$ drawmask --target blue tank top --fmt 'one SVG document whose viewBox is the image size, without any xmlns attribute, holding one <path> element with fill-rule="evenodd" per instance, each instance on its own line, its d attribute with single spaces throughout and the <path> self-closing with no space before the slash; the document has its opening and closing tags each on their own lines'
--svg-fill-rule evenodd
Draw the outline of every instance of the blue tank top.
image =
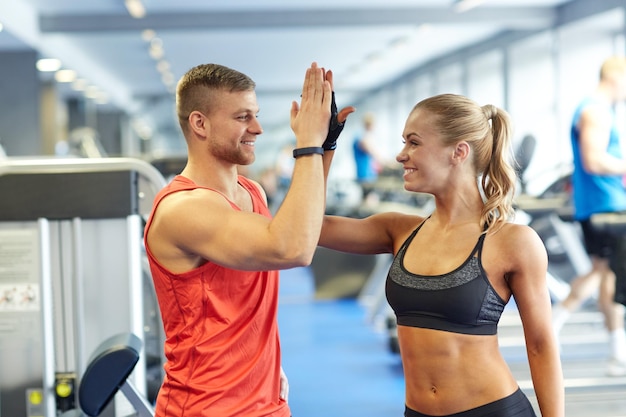
<svg viewBox="0 0 626 417">
<path fill-rule="evenodd" d="M 577 127 L 582 112 L 594 99 L 588 98 L 579 105 L 574 114 L 570 132 L 573 155 L 574 170 L 572 180 L 575 220 L 587 220 L 595 213 L 612 212 L 626 210 L 626 191 L 623 184 L 621 175 L 601 175 L 591 174 L 585 171 L 582 161 L 579 142 L 580 134 Z M 615 122 L 614 110 L 608 105 L 607 111 L 611 112 L 613 119 L 608 145 L 606 151 L 611 155 L 617 158 L 622 158 L 619 135 Z"/>
<path fill-rule="evenodd" d="M 368 182 L 375 181 L 378 176 L 374 163 L 374 158 L 368 153 L 361 149 L 359 142 L 360 142 L 360 136 L 353 141 L 353 150 L 356 169 L 356 178 L 358 182 Z"/>
<path fill-rule="evenodd" d="M 424 223 L 422 223 L 406 240 L 394 258 L 387 277 L 386 286 L 386 297 L 396 316 L 398 325 L 439 330 L 472 335 L 493 335 L 497 333 L 497 326 L 506 303 L 496 292 L 491 285 L 482 266 L 481 260 L 482 248 L 486 232 L 481 234 L 476 245 L 464 263 L 453 271 L 442 275 L 430 276 L 419 275 L 407 271 L 404 266 L 404 258 L 407 248 Z"/>
</svg>

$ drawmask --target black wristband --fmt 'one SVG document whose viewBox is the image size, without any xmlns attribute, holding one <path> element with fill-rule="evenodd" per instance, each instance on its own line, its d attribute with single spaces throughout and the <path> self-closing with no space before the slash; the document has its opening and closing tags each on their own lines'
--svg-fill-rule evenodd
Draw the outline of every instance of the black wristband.
<svg viewBox="0 0 626 417">
<path fill-rule="evenodd" d="M 297 148 L 293 150 L 293 157 L 296 158 L 300 156 L 308 155 L 313 154 L 318 154 L 323 155 L 325 150 L 321 147 L 306 147 L 304 148 Z"/>
<path fill-rule="evenodd" d="M 345 124 L 338 121 L 338 111 L 335 99 L 335 94 L 333 90 L 332 94 L 331 107 L 331 116 L 329 124 L 329 128 L 327 136 L 322 146 L 326 151 L 335 150 L 337 146 L 337 141 L 340 134 Z"/>
</svg>

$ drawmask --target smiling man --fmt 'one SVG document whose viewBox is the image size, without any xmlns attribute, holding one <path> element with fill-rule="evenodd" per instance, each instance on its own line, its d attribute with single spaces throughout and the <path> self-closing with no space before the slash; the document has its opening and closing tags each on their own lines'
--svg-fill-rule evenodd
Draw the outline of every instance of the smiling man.
<svg viewBox="0 0 626 417">
<path fill-rule="evenodd" d="M 177 89 L 177 114 L 188 148 L 188 161 L 184 169 L 157 196 L 145 229 L 145 244 L 165 330 L 165 377 L 157 399 L 156 417 L 237 416 L 289 416 L 287 380 L 282 370 L 277 320 L 278 270 L 310 264 L 319 238 L 325 201 L 324 159 L 332 155 L 328 142 L 332 97 L 332 74 L 313 64 L 306 72 L 300 104 L 293 102 L 291 110 L 291 126 L 296 138 L 295 164 L 290 188 L 275 216 L 270 216 L 265 193 L 258 183 L 238 174 L 238 166 L 251 164 L 255 159 L 255 143 L 263 130 L 257 118 L 258 108 L 254 82 L 246 75 L 221 65 L 207 64 L 192 68 L 179 82 Z M 344 121 L 348 111 L 341 111 L 339 120 Z M 333 106 L 335 121 L 338 114 Z"/>
</svg>

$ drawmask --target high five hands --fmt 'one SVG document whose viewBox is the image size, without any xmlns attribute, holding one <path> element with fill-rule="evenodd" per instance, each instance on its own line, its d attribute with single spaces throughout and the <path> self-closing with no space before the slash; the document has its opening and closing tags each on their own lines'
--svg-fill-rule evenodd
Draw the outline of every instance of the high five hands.
<svg viewBox="0 0 626 417">
<path fill-rule="evenodd" d="M 338 111 L 333 90 L 333 75 L 332 71 L 321 68 L 314 62 L 306 73 L 300 104 L 295 101 L 292 102 L 291 117 L 291 126 L 296 136 L 297 146 L 301 147 L 312 146 L 321 146 L 311 143 L 312 138 L 323 132 L 325 139 L 322 145 L 324 151 L 334 150 L 337 145 L 337 140 L 343 128 L 349 114 L 355 111 L 355 107 L 349 106 Z M 304 116 L 305 112 L 309 116 Z"/>
</svg>

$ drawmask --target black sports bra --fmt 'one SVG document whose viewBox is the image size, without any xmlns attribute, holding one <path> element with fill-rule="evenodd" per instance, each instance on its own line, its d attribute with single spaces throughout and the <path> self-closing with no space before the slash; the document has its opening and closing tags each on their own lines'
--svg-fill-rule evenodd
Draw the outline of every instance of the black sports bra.
<svg viewBox="0 0 626 417">
<path fill-rule="evenodd" d="M 442 275 L 428 276 L 413 274 L 404 268 L 404 259 L 407 248 L 424 223 L 422 223 L 406 240 L 394 258 L 386 280 L 386 297 L 396 316 L 398 325 L 432 329 L 474 335 L 493 335 L 497 333 L 497 326 L 506 303 L 496 292 L 491 285 L 482 266 L 481 260 L 482 248 L 486 232 L 481 234 L 476 245 L 464 263 L 453 271 Z"/>
</svg>

